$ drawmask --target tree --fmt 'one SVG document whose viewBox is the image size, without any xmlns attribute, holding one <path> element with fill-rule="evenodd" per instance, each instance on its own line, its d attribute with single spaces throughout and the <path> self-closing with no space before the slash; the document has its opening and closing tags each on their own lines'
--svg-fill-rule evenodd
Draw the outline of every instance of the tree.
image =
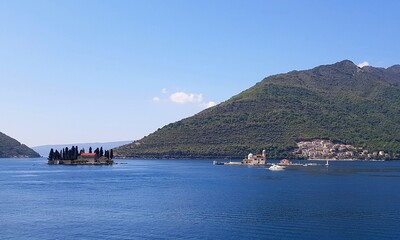
<svg viewBox="0 0 400 240">
<path fill-rule="evenodd" d="M 72 160 L 72 156 L 73 158 L 72 153 L 73 153 L 72 149 L 69 149 L 68 152 L 68 159 L 71 160 Z"/>
<path fill-rule="evenodd" d="M 113 149 L 111 149 L 110 152 L 110 159 L 113 159 Z"/>
<path fill-rule="evenodd" d="M 99 158 L 100 152 L 99 148 L 95 148 L 97 149 L 94 151 L 96 154 L 96 158 Z"/>
<path fill-rule="evenodd" d="M 72 146 L 69 152 L 69 156 L 71 160 L 74 160 L 75 159 L 74 154 L 75 156 L 75 148 L 76 147 Z"/>
<path fill-rule="evenodd" d="M 75 146 L 75 151 L 74 155 L 75 153 L 74 157 L 76 157 L 74 159 L 76 160 L 77 159 L 79 154 L 78 151 L 78 146 Z"/>
<path fill-rule="evenodd" d="M 102 157 L 104 153 L 102 146 L 100 149 L 99 155 L 100 153 L 100 157 Z"/>
<path fill-rule="evenodd" d="M 54 160 L 54 151 L 52 147 L 49 153 L 48 160 Z"/>
<path fill-rule="evenodd" d="M 60 154 L 58 150 L 56 150 L 54 154 L 54 160 L 60 160 Z"/>
<path fill-rule="evenodd" d="M 67 146 L 64 150 L 64 158 L 62 159 L 66 160 L 70 160 L 69 154 L 69 150 Z"/>
<path fill-rule="evenodd" d="M 89 147 L 89 153 L 92 153 L 92 147 Z"/>
</svg>

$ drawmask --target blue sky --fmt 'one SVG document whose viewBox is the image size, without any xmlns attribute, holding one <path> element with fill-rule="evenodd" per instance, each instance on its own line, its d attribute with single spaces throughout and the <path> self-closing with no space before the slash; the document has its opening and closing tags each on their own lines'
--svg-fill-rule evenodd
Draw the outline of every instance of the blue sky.
<svg viewBox="0 0 400 240">
<path fill-rule="evenodd" d="M 195 114 L 208 106 L 222 102 L 250 87 L 267 76 L 288 71 L 306 69 L 347 59 L 358 64 L 365 61 L 374 66 L 387 67 L 399 63 L 400 45 L 400 32 L 398 28 L 400 21 L 400 1 L 253 1 L 190 1 L 150 1 L 102 1 L 98 0 L 30 1 L 0 1 L 0 131 L 15 138 L 29 146 L 83 142 L 136 140 L 167 124 Z"/>
</svg>

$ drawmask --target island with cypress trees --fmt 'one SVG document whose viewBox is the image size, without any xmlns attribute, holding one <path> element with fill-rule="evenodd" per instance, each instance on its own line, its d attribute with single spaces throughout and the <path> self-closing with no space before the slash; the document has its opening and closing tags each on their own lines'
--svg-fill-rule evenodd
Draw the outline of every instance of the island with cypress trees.
<svg viewBox="0 0 400 240">
<path fill-rule="evenodd" d="M 86 153 L 84 148 L 78 151 L 78 146 L 73 146 L 70 148 L 66 147 L 59 151 L 57 150 L 51 149 L 49 153 L 48 160 L 48 164 L 55 165 L 111 165 L 114 163 L 113 158 L 113 149 L 104 151 L 102 147 L 100 149 L 96 148 L 93 152 L 91 146 L 88 151 L 90 152 Z"/>
</svg>

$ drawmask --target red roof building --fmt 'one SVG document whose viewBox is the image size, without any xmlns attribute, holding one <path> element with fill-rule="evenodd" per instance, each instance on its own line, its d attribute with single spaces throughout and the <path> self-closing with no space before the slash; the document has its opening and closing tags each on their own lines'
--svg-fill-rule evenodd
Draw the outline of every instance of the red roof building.
<svg viewBox="0 0 400 240">
<path fill-rule="evenodd" d="M 91 158 L 96 156 L 96 153 L 81 153 L 80 156 L 83 157 L 90 157 Z"/>
</svg>

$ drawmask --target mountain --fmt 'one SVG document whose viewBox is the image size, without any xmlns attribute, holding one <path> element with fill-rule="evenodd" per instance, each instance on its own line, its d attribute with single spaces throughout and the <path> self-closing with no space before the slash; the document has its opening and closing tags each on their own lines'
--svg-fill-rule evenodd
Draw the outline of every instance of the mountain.
<svg viewBox="0 0 400 240">
<path fill-rule="evenodd" d="M 298 140 L 320 138 L 338 141 L 367 149 L 371 151 L 382 150 L 392 152 L 400 152 L 400 64 L 385 69 L 368 66 L 360 68 L 351 61 L 345 60 L 331 65 L 323 65 L 309 70 L 297 71 L 270 76 L 245 91 L 214 107 L 205 110 L 191 117 L 167 125 L 142 139 L 115 149 L 116 156 L 135 157 L 174 158 L 202 158 L 243 157 L 249 152 L 257 153 L 265 148 L 270 157 L 290 157 Z"/>
<path fill-rule="evenodd" d="M 33 150 L 26 146 L 26 145 L 22 144 L 16 140 L 0 132 L 0 158 L 22 157 L 27 157 L 31 158 L 40 157 L 40 155 Z"/>
<path fill-rule="evenodd" d="M 62 149 L 66 147 L 70 148 L 72 146 L 78 146 L 79 149 L 84 148 L 87 150 L 91 147 L 94 149 L 98 148 L 103 147 L 103 149 L 110 149 L 131 143 L 133 141 L 118 141 L 116 142 L 109 142 L 97 143 L 99 142 L 93 143 L 78 143 L 68 144 L 48 145 L 44 145 L 33 147 L 32 149 L 39 153 L 42 156 L 46 157 L 48 156 L 51 149 L 58 150 Z"/>
</svg>

